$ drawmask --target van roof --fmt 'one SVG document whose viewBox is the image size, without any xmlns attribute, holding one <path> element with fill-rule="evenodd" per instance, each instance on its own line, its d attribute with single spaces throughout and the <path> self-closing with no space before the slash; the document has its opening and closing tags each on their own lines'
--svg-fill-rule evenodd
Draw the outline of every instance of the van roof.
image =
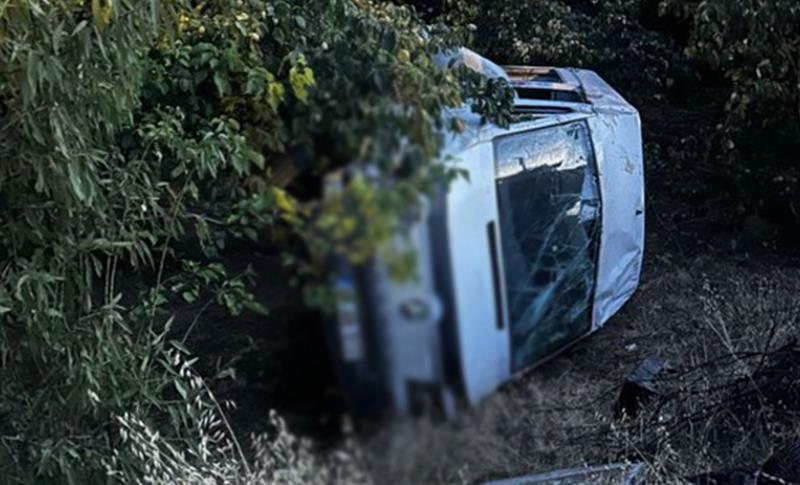
<svg viewBox="0 0 800 485">
<path fill-rule="evenodd" d="M 540 113 L 542 115 L 567 111 L 586 111 L 587 105 L 591 106 L 590 111 L 602 113 L 636 113 L 635 109 L 631 106 L 609 85 L 593 71 L 583 69 L 561 68 L 546 66 L 511 66 L 502 66 L 512 87 L 516 90 L 517 98 L 515 103 L 518 112 Z"/>
</svg>

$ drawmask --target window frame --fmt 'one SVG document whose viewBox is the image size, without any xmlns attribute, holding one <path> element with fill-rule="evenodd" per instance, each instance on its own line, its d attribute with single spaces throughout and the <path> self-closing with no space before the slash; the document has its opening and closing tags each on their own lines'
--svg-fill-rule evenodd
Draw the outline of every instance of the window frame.
<svg viewBox="0 0 800 485">
<path fill-rule="evenodd" d="M 603 195 L 601 173 L 599 169 L 597 151 L 588 116 L 563 120 L 544 126 L 537 126 L 499 135 L 492 138 L 493 161 L 495 169 L 492 185 L 497 203 L 497 212 L 494 225 L 496 246 L 496 251 L 501 262 L 498 275 L 500 280 L 503 325 L 508 329 L 508 340 L 510 372 L 512 376 L 526 372 L 540 365 L 554 357 L 592 333 L 594 326 L 594 315 L 599 275 L 599 259 L 603 238 L 603 216 L 605 203 Z M 499 140 L 506 138 L 513 138 L 529 136 L 535 133 L 558 128 L 575 124 L 583 125 L 587 138 L 586 142 L 594 183 L 599 204 L 597 216 L 597 227 L 592 257 L 593 269 L 591 295 L 588 307 L 588 325 L 579 335 L 534 362 L 515 368 L 513 333 L 511 318 L 511 310 L 508 300 L 507 284 L 503 251 L 500 197 L 498 191 L 498 183 L 501 179 L 514 177 L 519 174 L 501 176 L 498 153 L 496 147 Z"/>
</svg>

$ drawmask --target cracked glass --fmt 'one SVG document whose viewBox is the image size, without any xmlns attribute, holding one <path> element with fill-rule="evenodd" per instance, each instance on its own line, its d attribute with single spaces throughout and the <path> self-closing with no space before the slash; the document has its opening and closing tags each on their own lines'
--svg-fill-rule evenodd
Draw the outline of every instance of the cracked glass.
<svg viewBox="0 0 800 485">
<path fill-rule="evenodd" d="M 581 337 L 590 330 L 600 228 L 600 195 L 588 128 L 584 121 L 507 136 L 495 141 L 495 151 L 501 256 L 504 279 L 504 294 L 511 337 L 512 365 L 515 371 L 537 363 Z"/>
</svg>

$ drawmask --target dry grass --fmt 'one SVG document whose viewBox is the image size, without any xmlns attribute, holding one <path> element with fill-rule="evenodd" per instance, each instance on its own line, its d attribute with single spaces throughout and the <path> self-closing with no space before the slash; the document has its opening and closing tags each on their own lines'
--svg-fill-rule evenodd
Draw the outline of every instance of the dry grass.
<svg viewBox="0 0 800 485">
<path fill-rule="evenodd" d="M 201 425 L 197 428 L 199 446 L 188 449 L 164 440 L 152 427 L 130 415 L 121 416 L 118 421 L 123 431 L 125 447 L 121 451 L 129 454 L 123 466 L 117 458 L 108 464 L 108 474 L 116 478 L 119 483 L 143 485 L 326 485 L 339 483 L 356 484 L 372 483 L 372 479 L 360 468 L 360 450 L 348 443 L 340 449 L 328 454 L 319 454 L 308 441 L 297 437 L 288 430 L 283 420 L 274 413 L 269 414 L 275 433 L 253 437 L 253 460 L 247 460 L 238 452 L 236 439 L 224 430 L 216 412 L 209 412 L 203 416 Z"/>
<path fill-rule="evenodd" d="M 338 447 L 321 452 L 289 431 L 281 419 L 271 414 L 272 433 L 253 438 L 254 458 L 245 459 L 219 405 L 196 410 L 201 416 L 197 429 L 200 448 L 193 450 L 172 449 L 150 426 L 130 416 L 120 417 L 128 460 L 133 456 L 133 469 L 123 470 L 111 463 L 108 469 L 122 478 L 134 476 L 139 484 L 156 485 L 352 483 L 465 483 L 583 465 L 642 460 L 649 467 L 648 483 L 680 483 L 683 476 L 732 466 L 757 467 L 775 449 L 800 431 L 800 348 L 790 343 L 800 335 L 800 269 L 763 263 L 724 261 L 718 257 L 676 261 L 665 256 L 649 262 L 640 291 L 631 303 L 601 331 L 551 362 L 514 382 L 450 423 L 423 417 L 395 423 L 354 443 L 351 435 Z M 664 397 L 652 402 L 635 418 L 615 419 L 613 410 L 623 378 L 642 359 L 653 354 L 668 359 L 673 370 L 659 381 Z M 211 393 L 187 366 L 177 364 L 197 393 Z M 795 375 L 781 375 L 790 366 Z"/>
<path fill-rule="evenodd" d="M 391 477 L 391 483 L 452 483 L 504 477 L 568 467 L 631 460 L 648 462 L 650 469 L 649 483 L 678 483 L 684 475 L 733 466 L 756 466 L 788 438 L 800 432 L 800 412 L 780 400 L 781 383 L 763 375 L 768 366 L 786 366 L 764 358 L 763 353 L 782 347 L 800 335 L 800 269 L 749 261 L 727 261 L 716 256 L 677 261 L 668 257 L 654 258 L 648 263 L 638 295 L 604 329 L 565 354 L 515 382 L 453 422 L 436 422 L 430 419 L 412 420 L 397 424 L 368 439 L 367 447 L 374 476 Z M 623 379 L 639 361 L 652 354 L 666 358 L 674 370 L 660 382 L 667 396 L 650 406 L 637 419 L 614 420 L 613 409 Z M 797 353 L 786 356 L 800 368 Z"/>
<path fill-rule="evenodd" d="M 363 471 L 361 451 L 349 437 L 336 449 L 323 454 L 313 447 L 311 442 L 290 432 L 284 420 L 273 411 L 269 412 L 270 432 L 251 437 L 252 453 L 248 457 L 226 416 L 233 403 L 220 403 L 188 362 L 175 352 L 172 365 L 179 373 L 194 398 L 186 400 L 187 414 L 197 419 L 187 424 L 182 432 L 193 434 L 186 439 L 171 441 L 164 438 L 153 424 L 144 421 L 132 412 L 117 417 L 117 425 L 122 442 L 106 465 L 106 474 L 120 484 L 153 485 L 326 485 L 338 483 L 357 484 L 373 483 L 371 477 Z"/>
</svg>

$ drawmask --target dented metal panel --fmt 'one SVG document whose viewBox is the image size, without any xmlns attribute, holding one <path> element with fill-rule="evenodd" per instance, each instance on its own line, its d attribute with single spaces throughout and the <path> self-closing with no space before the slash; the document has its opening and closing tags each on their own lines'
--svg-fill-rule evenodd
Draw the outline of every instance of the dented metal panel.
<svg viewBox="0 0 800 485">
<path fill-rule="evenodd" d="M 617 312 L 633 293 L 639 282 L 644 249 L 644 172 L 640 120 L 637 111 L 624 101 L 616 92 L 594 73 L 589 71 L 575 71 L 580 80 L 584 83 L 585 91 L 598 115 L 588 120 L 596 152 L 601 192 L 604 206 L 597 286 L 594 313 L 594 328 L 598 328 Z"/>
</svg>

